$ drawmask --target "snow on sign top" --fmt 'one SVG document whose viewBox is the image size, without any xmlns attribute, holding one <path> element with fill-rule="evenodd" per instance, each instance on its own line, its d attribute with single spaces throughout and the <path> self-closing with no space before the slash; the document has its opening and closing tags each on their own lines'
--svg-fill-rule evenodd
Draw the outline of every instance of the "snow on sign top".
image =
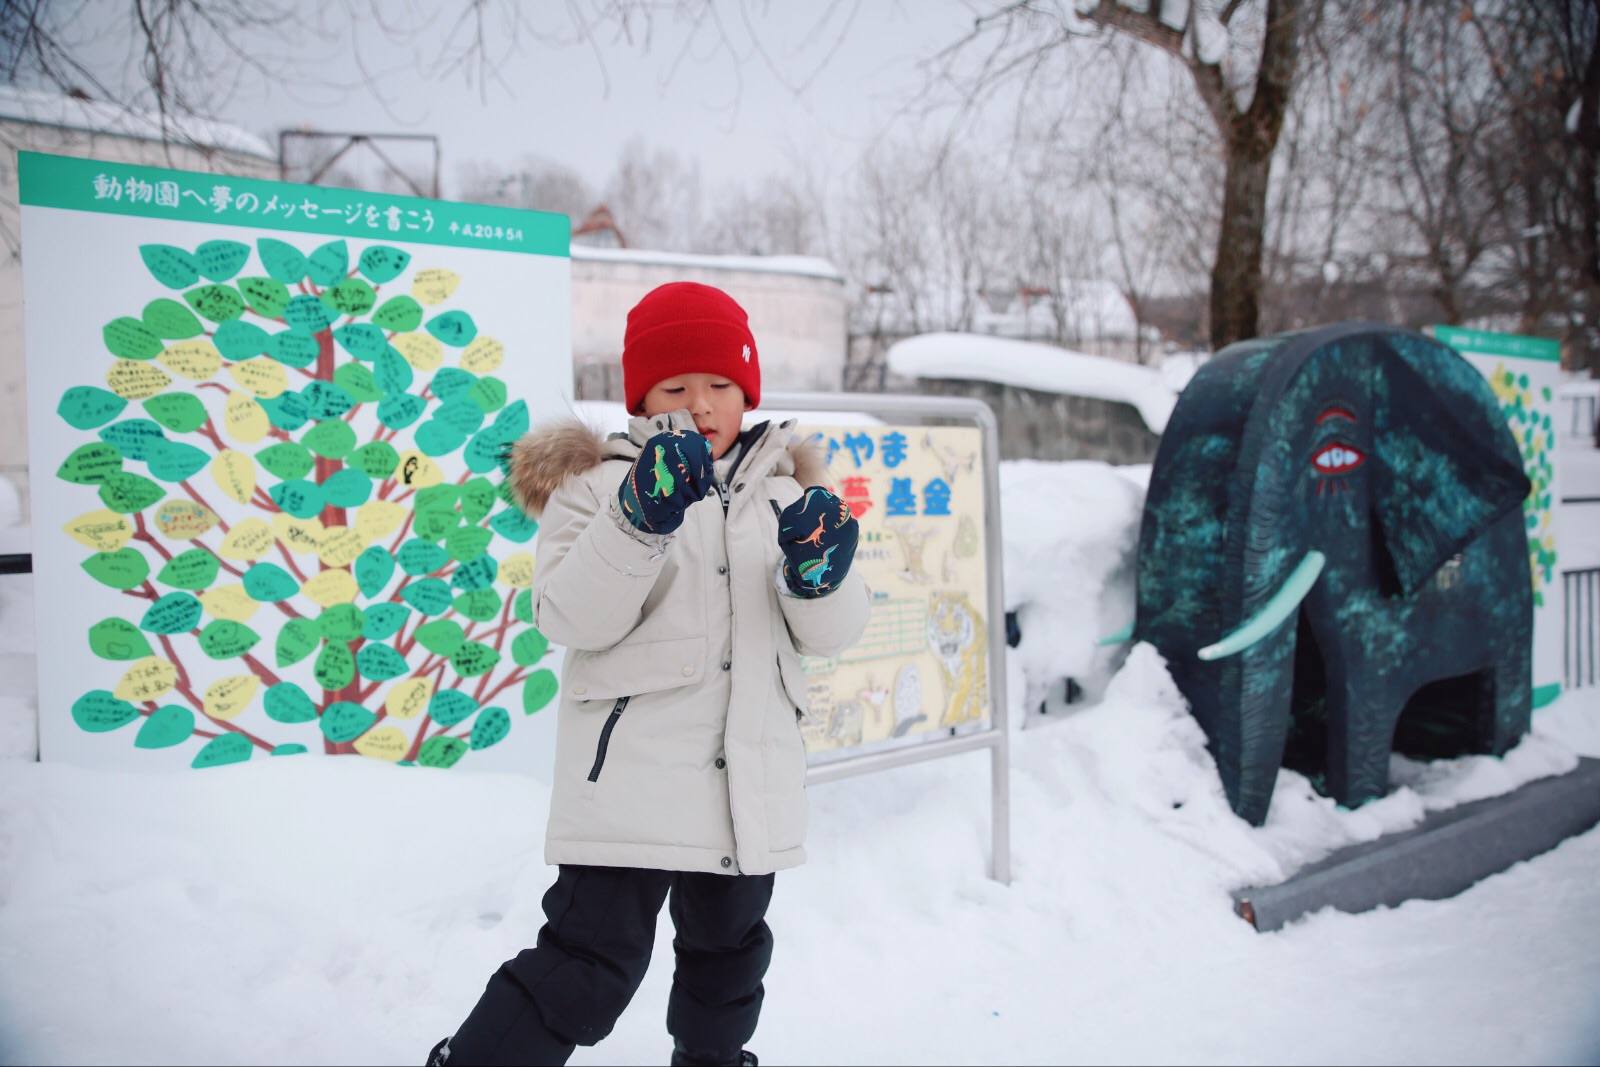
<svg viewBox="0 0 1600 1067">
<path fill-rule="evenodd" d="M 28 123 L 157 142 L 186 140 L 205 147 L 277 162 L 276 152 L 262 139 L 231 125 L 192 117 L 163 116 L 117 104 L 16 88 L 11 86 L 0 86 L 0 117 Z"/>
<path fill-rule="evenodd" d="M 931 333 L 909 338 L 891 345 L 887 355 L 889 370 L 906 377 L 975 379 L 1037 390 L 1125 403 L 1134 407 L 1152 433 L 1163 433 L 1178 396 L 1153 369 L 1038 343 L 960 333 Z"/>
</svg>

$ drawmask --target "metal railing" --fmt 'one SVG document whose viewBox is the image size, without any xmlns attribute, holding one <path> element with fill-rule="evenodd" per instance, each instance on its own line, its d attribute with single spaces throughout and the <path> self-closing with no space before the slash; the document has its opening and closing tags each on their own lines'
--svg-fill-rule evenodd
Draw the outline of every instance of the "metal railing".
<svg viewBox="0 0 1600 1067">
<path fill-rule="evenodd" d="M 1565 688 L 1597 685 L 1597 662 L 1600 658 L 1600 567 L 1563 571 L 1564 622 L 1563 659 Z"/>
</svg>

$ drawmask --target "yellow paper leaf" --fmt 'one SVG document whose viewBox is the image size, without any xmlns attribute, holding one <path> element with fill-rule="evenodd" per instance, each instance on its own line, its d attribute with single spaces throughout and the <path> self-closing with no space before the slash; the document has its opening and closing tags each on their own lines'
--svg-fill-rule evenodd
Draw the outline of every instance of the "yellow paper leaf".
<svg viewBox="0 0 1600 1067">
<path fill-rule="evenodd" d="M 444 478 L 442 470 L 432 459 L 419 451 L 412 450 L 401 454 L 396 476 L 401 485 L 414 489 L 426 488 L 440 484 Z"/>
<path fill-rule="evenodd" d="M 78 516 L 69 522 L 62 528 L 78 542 L 95 551 L 113 552 L 123 548 L 136 530 L 129 517 L 104 509 Z"/>
<path fill-rule="evenodd" d="M 412 296 L 423 305 L 436 305 L 447 299 L 454 291 L 461 280 L 459 275 L 447 269 L 433 268 L 417 271 L 413 277 Z"/>
<path fill-rule="evenodd" d="M 130 401 L 140 401 L 160 393 L 172 382 L 172 378 L 154 365 L 140 361 L 119 359 L 108 370 L 105 377 L 109 389 L 118 396 Z"/>
<path fill-rule="evenodd" d="M 529 553 L 522 552 L 511 555 L 500 563 L 497 577 L 500 582 L 512 588 L 523 589 L 531 586 L 535 569 L 535 558 Z"/>
<path fill-rule="evenodd" d="M 227 585 L 215 586 L 201 594 L 199 598 L 206 612 L 215 618 L 242 623 L 250 621 L 260 607 L 260 603 L 248 595 L 241 582 Z"/>
<path fill-rule="evenodd" d="M 347 567 L 365 550 L 367 542 L 356 529 L 344 526 L 334 526 L 326 528 L 317 551 L 320 561 L 326 566 L 334 568 Z"/>
<path fill-rule="evenodd" d="M 426 372 L 438 368 L 442 362 L 442 347 L 440 342 L 431 335 L 412 333 L 395 336 L 391 344 L 415 370 Z"/>
<path fill-rule="evenodd" d="M 315 603 L 324 608 L 352 602 L 359 593 L 359 585 L 347 570 L 339 569 L 329 569 L 321 572 L 304 583 L 300 591 Z"/>
<path fill-rule="evenodd" d="M 316 518 L 301 520 L 285 513 L 279 513 L 273 517 L 272 528 L 278 539 L 292 552 L 299 554 L 313 554 L 318 551 L 324 534 L 324 527 L 320 520 Z"/>
<path fill-rule="evenodd" d="M 386 711 L 392 717 L 404 720 L 415 718 L 425 709 L 434 692 L 434 682 L 432 678 L 422 677 L 401 682 L 390 689 L 385 700 Z"/>
<path fill-rule="evenodd" d="M 270 421 L 266 412 L 254 398 L 245 392 L 235 391 L 230 394 L 224 409 L 224 427 L 233 439 L 242 443 L 253 443 L 260 440 L 270 430 Z"/>
<path fill-rule="evenodd" d="M 158 506 L 154 516 L 155 525 L 163 535 L 174 540 L 191 540 L 207 532 L 219 521 L 217 515 L 208 508 L 193 501 L 177 499 L 169 499 Z"/>
<path fill-rule="evenodd" d="M 176 374 L 195 380 L 206 380 L 212 377 L 222 365 L 222 359 L 217 349 L 208 341 L 198 339 L 179 342 L 169 346 L 157 357 L 157 361 Z"/>
<path fill-rule="evenodd" d="M 259 686 L 259 680 L 253 673 L 226 677 L 212 684 L 205 692 L 202 703 L 205 713 L 212 718 L 222 720 L 231 720 L 243 712 L 251 702 Z"/>
<path fill-rule="evenodd" d="M 221 490 L 229 497 L 241 503 L 249 503 L 257 483 L 255 464 L 251 456 L 238 451 L 224 450 L 211 462 L 210 471 L 213 479 Z"/>
<path fill-rule="evenodd" d="M 407 512 L 403 506 L 390 501 L 374 500 L 360 507 L 357 513 L 355 528 L 360 536 L 371 542 L 386 536 L 398 528 L 404 520 Z"/>
<path fill-rule="evenodd" d="M 156 700 L 168 693 L 176 683 L 177 675 L 175 665 L 164 658 L 152 655 L 134 662 L 124 674 L 114 690 L 114 696 L 125 701 L 136 702 Z"/>
<path fill-rule="evenodd" d="M 275 539 L 271 527 L 262 519 L 253 517 L 244 520 L 232 528 L 223 540 L 217 551 L 218 556 L 228 559 L 253 561 L 265 555 L 274 547 Z"/>
<path fill-rule="evenodd" d="M 499 340 L 480 334 L 466 348 L 462 353 L 460 364 L 461 369 L 477 374 L 487 374 L 499 368 L 504 360 L 504 346 Z"/>
<path fill-rule="evenodd" d="M 238 384 L 256 396 L 262 398 L 274 398 L 283 393 L 288 387 L 287 371 L 283 365 L 273 360 L 257 359 L 230 365 L 229 372 Z"/>
<path fill-rule="evenodd" d="M 355 741 L 352 746 L 359 754 L 371 758 L 394 762 L 402 760 L 410 747 L 410 741 L 399 727 L 388 726 L 370 730 Z"/>
</svg>

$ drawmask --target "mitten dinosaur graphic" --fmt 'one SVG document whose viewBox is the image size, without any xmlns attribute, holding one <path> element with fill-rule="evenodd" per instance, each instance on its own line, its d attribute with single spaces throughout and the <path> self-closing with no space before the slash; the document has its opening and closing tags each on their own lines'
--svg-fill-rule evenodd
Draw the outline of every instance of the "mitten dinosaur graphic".
<svg viewBox="0 0 1600 1067">
<path fill-rule="evenodd" d="M 802 496 L 779 514 L 779 543 L 785 557 L 783 572 L 786 585 L 795 596 L 810 598 L 824 595 L 836 587 L 848 572 L 858 542 L 859 528 L 846 503 L 824 487 L 809 487 Z"/>
<path fill-rule="evenodd" d="M 619 487 L 618 498 L 622 514 L 635 529 L 652 533 L 672 533 L 682 524 L 686 507 L 704 498 L 714 484 L 713 461 L 709 442 L 700 434 L 686 431 L 660 433 L 650 438 Z"/>
</svg>

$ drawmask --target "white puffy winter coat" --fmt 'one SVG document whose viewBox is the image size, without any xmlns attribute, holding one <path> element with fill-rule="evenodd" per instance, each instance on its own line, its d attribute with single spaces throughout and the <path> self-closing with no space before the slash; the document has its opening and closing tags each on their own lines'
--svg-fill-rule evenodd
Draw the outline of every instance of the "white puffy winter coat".
<svg viewBox="0 0 1600 1067">
<path fill-rule="evenodd" d="M 798 720 L 807 703 L 798 654 L 834 656 L 859 639 L 869 615 L 869 593 L 854 572 L 827 596 L 805 600 L 780 592 L 777 512 L 799 497 L 804 486 L 828 483 L 816 450 L 791 439 L 792 422 L 768 426 L 744 447 L 723 501 L 716 492 L 687 509 L 683 524 L 671 537 L 632 534 L 612 504 L 626 471 L 649 436 L 666 429 L 694 429 L 687 411 L 630 421 L 628 435 L 603 440 L 578 422 L 563 423 L 526 435 L 512 453 L 511 481 L 524 508 L 539 518 L 534 593 L 536 625 L 551 641 L 566 647 L 558 715 L 555 778 L 545 852 L 546 862 L 745 874 L 767 873 L 803 863 L 807 820 L 806 761 Z"/>
</svg>

